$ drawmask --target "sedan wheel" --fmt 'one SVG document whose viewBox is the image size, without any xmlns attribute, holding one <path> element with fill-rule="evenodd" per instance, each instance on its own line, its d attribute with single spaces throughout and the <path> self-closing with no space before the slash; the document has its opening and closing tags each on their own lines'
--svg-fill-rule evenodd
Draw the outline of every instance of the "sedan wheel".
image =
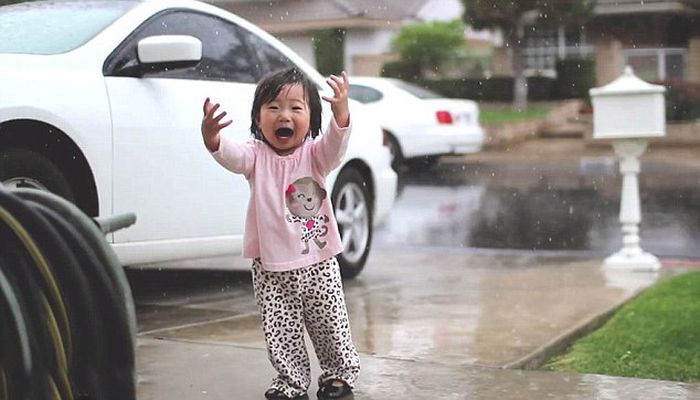
<svg viewBox="0 0 700 400">
<path fill-rule="evenodd" d="M 72 202 L 76 200 L 70 185 L 65 177 L 53 162 L 42 154 L 26 149 L 8 149 L 6 150 L 0 150 L 0 181 L 5 187 L 12 188 L 25 188 L 42 190 L 52 192 L 63 197 Z"/>
<path fill-rule="evenodd" d="M 342 171 L 339 175 L 333 191 L 332 199 L 344 250 L 338 257 L 342 275 L 346 278 L 352 278 L 358 275 L 363 268 L 369 252 L 372 235 L 371 210 L 371 203 L 366 180 L 358 170 L 349 168 Z"/>
</svg>

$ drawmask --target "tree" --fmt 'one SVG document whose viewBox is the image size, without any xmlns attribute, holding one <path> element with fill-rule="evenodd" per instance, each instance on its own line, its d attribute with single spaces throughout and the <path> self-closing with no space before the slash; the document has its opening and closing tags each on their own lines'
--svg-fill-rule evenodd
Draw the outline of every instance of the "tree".
<svg viewBox="0 0 700 400">
<path fill-rule="evenodd" d="M 553 21 L 559 23 L 570 23 L 581 22 L 592 14 L 597 0 L 462 0 L 465 7 L 463 18 L 466 23 L 477 29 L 496 28 L 502 30 L 506 46 L 512 50 L 512 66 L 514 77 L 514 108 L 523 110 L 527 104 L 527 88 L 522 59 L 522 51 L 521 44 L 524 37 L 525 27 L 542 20 Z"/>
<path fill-rule="evenodd" d="M 464 37 L 464 24 L 460 19 L 449 22 L 435 22 L 421 23 L 404 26 L 393 40 L 391 45 L 393 50 L 399 53 L 402 63 L 409 65 L 414 65 L 417 72 L 422 75 L 429 71 L 437 72 L 442 64 L 466 45 Z"/>
<path fill-rule="evenodd" d="M 314 32 L 312 40 L 314 47 L 314 54 L 316 61 L 316 67 L 319 72 L 325 76 L 332 74 L 339 74 L 344 68 L 344 47 L 346 30 L 339 28 L 334 29 L 320 30 Z"/>
</svg>

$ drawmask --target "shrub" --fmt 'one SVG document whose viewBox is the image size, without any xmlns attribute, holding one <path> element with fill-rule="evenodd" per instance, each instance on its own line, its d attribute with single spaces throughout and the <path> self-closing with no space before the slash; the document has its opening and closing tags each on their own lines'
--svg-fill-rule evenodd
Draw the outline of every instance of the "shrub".
<svg viewBox="0 0 700 400">
<path fill-rule="evenodd" d="M 399 60 L 400 61 L 385 62 L 382 68 L 381 76 L 386 77 L 396 78 L 408 81 L 415 81 L 419 79 L 421 73 L 419 64 L 411 61 Z"/>
<path fill-rule="evenodd" d="M 464 33 L 464 22 L 458 19 L 448 22 L 437 21 L 422 23 L 410 24 L 402 27 L 391 43 L 392 50 L 398 53 L 407 66 L 417 65 L 418 73 L 425 73 L 429 71 L 439 71 L 443 63 L 456 56 L 465 48 Z"/>
<path fill-rule="evenodd" d="M 477 100 L 509 102 L 513 100 L 513 78 L 509 77 L 494 77 L 490 78 L 464 79 L 420 80 L 413 81 L 426 88 L 441 94 L 446 97 L 453 98 L 464 98 Z M 542 100 L 551 99 L 554 84 L 553 78 L 537 77 L 528 78 L 528 98 L 531 100 Z"/>
<path fill-rule="evenodd" d="M 336 74 L 343 70 L 344 60 L 344 49 L 345 31 L 341 29 L 316 30 L 313 35 L 314 52 L 316 60 L 317 70 L 324 75 Z"/>
<path fill-rule="evenodd" d="M 571 58 L 562 60 L 556 61 L 556 70 L 557 74 L 556 87 L 554 91 L 558 98 L 588 98 L 588 92 L 590 88 L 594 87 L 596 82 L 595 65 L 594 59 L 588 58 Z"/>
<path fill-rule="evenodd" d="M 700 84 L 693 83 L 679 80 L 668 80 L 654 83 L 666 86 L 666 117 L 668 121 L 682 121 L 695 120 L 700 118 Z"/>
</svg>

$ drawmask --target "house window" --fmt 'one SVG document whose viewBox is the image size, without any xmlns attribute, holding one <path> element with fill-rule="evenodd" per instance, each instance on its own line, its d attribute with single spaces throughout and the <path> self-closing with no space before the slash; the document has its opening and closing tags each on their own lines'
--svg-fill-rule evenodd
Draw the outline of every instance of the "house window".
<svg viewBox="0 0 700 400">
<path fill-rule="evenodd" d="M 645 80 L 651 81 L 673 79 L 683 79 L 685 75 L 687 59 L 687 50 L 682 48 L 650 48 L 648 49 L 629 49 L 623 50 L 624 63 L 631 66 L 634 70 L 636 75 Z"/>
<path fill-rule="evenodd" d="M 556 60 L 574 57 L 585 57 L 593 52 L 593 46 L 586 45 L 585 31 L 578 29 L 568 29 L 563 26 L 541 23 L 525 29 L 524 46 L 522 50 L 523 63 L 526 75 L 536 75 L 555 76 Z"/>
</svg>

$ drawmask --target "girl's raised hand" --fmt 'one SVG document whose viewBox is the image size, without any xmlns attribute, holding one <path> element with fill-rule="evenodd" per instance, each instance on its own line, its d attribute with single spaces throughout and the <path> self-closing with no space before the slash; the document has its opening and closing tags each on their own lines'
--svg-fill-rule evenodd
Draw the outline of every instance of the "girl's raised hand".
<svg viewBox="0 0 700 400">
<path fill-rule="evenodd" d="M 216 115 L 216 113 L 220 106 L 220 103 L 212 104 L 209 98 L 206 98 L 203 107 L 203 117 L 201 125 L 201 130 L 206 147 L 212 152 L 218 150 L 220 142 L 219 135 L 220 130 L 228 126 L 232 123 L 232 120 L 228 120 L 222 123 L 221 120 L 228 114 L 224 111 Z"/>
<path fill-rule="evenodd" d="M 335 75 L 331 75 L 326 81 L 333 90 L 335 96 L 331 97 L 323 96 L 323 99 L 331 104 L 331 108 L 338 126 L 342 128 L 349 126 L 349 115 L 348 96 L 349 82 L 347 74 L 344 70 L 339 77 Z"/>
</svg>

